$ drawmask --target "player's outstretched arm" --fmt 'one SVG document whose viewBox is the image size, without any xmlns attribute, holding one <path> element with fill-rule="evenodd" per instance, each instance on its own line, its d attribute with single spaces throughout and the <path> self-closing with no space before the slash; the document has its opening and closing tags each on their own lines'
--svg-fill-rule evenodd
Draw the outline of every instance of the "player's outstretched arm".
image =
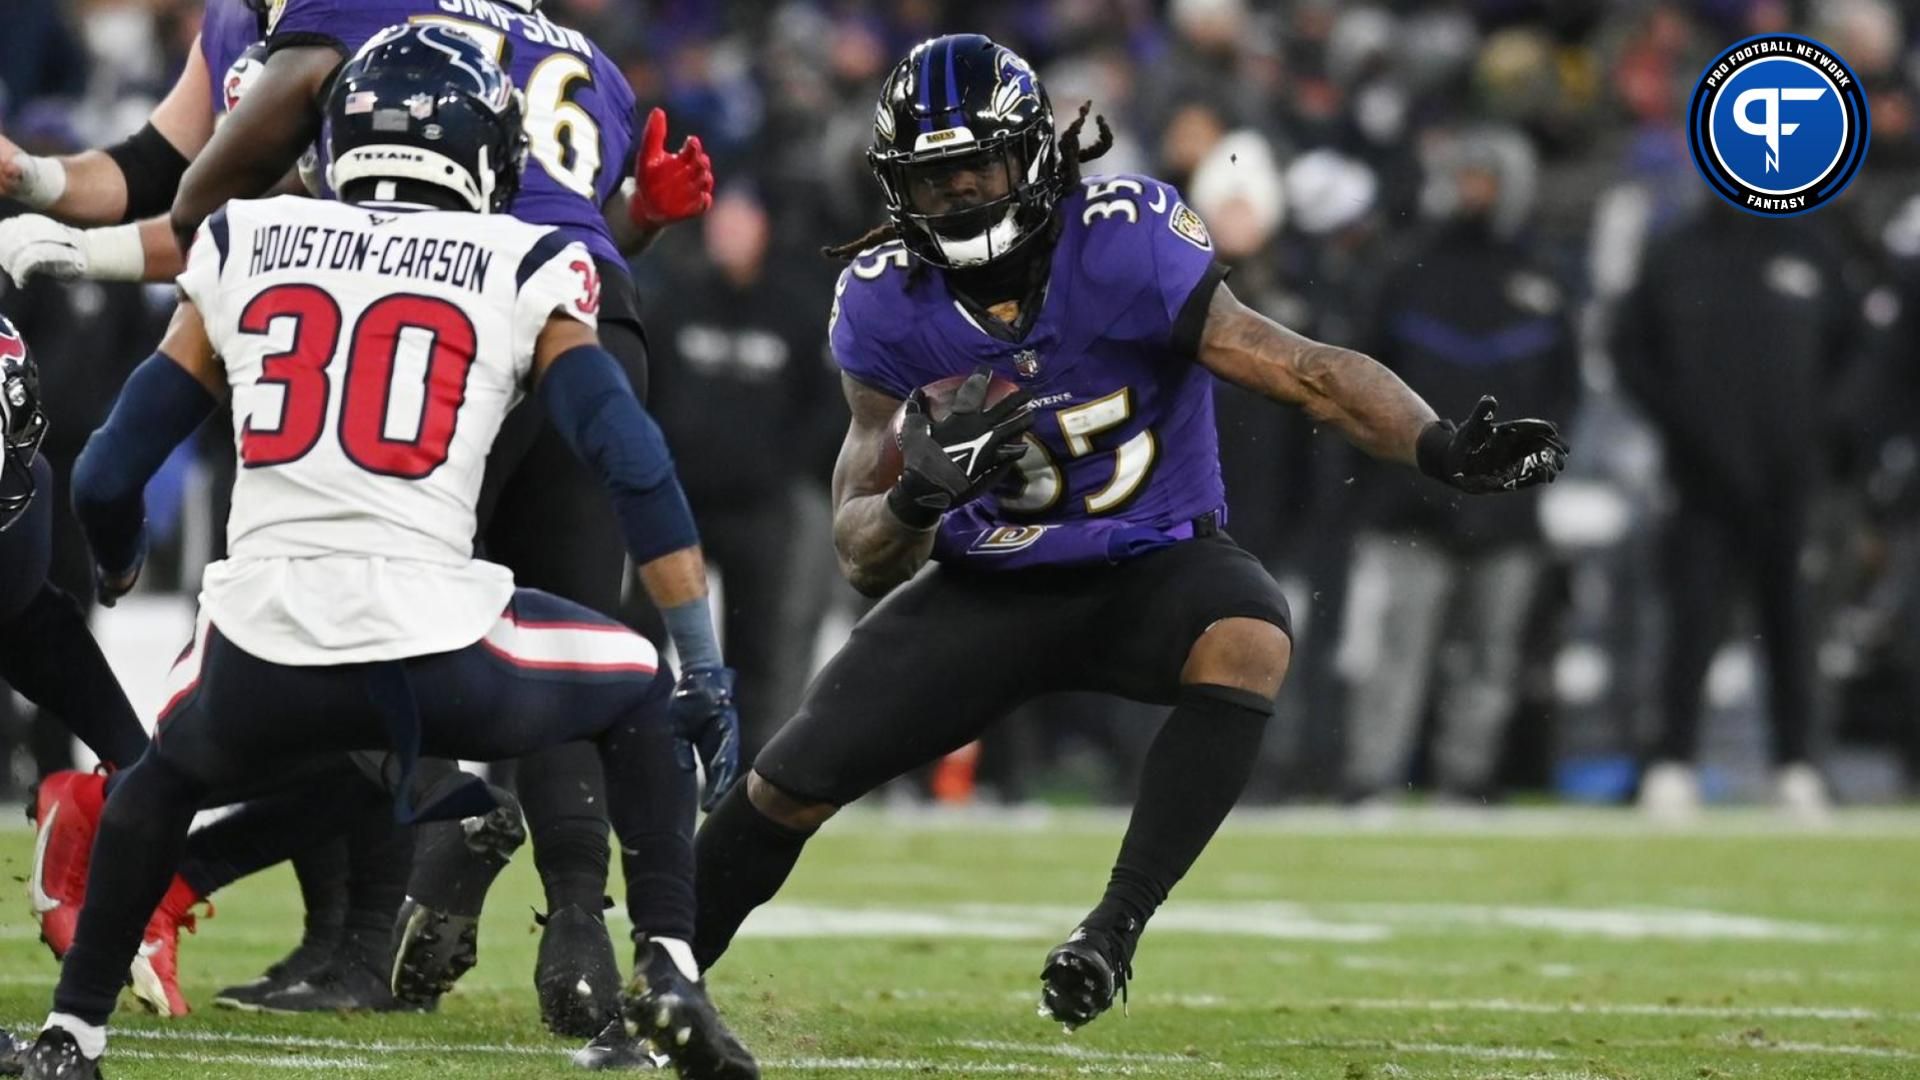
<svg viewBox="0 0 1920 1080">
<path fill-rule="evenodd" d="M 168 208 L 188 161 L 205 145 L 213 130 L 208 70 L 197 37 L 180 76 L 139 133 L 114 146 L 53 159 L 24 154 L 10 141 L 0 136 L 0 198 L 12 198 L 65 223 L 83 226 L 111 225 L 159 213 Z"/>
<path fill-rule="evenodd" d="M 843 575 L 862 594 L 876 598 L 910 578 L 931 555 L 936 528 L 909 526 L 890 508 L 888 497 L 898 478 L 887 469 L 882 451 L 894 436 L 891 423 L 902 402 L 843 374 L 842 387 L 853 416 L 832 474 L 835 545 Z"/>
<path fill-rule="evenodd" d="M 198 225 L 229 200 L 257 197 L 273 189 L 297 164 L 303 150 L 316 139 L 321 124 L 320 95 L 343 57 L 327 46 L 292 46 L 274 51 L 254 85 L 218 128 L 183 177 L 172 205 L 171 223 L 180 250 L 186 250 Z"/>
<path fill-rule="evenodd" d="M 1497 402 L 1483 397 L 1470 418 L 1459 425 L 1439 419 L 1431 407 L 1393 372 L 1364 354 L 1318 342 L 1293 332 L 1243 305 L 1223 283 L 1211 297 L 1198 360 L 1217 376 L 1275 401 L 1300 407 L 1317 420 L 1333 426 L 1358 447 L 1377 458 L 1416 466 L 1428 475 L 1472 494 L 1511 490 L 1551 481 L 1565 465 L 1568 449 L 1552 423 L 1540 420 L 1492 421 Z"/>
<path fill-rule="evenodd" d="M 182 300 L 160 348 L 129 376 L 108 419 L 89 439 L 74 467 L 71 499 L 94 556 L 97 593 L 101 603 L 110 607 L 137 582 L 147 550 L 143 490 L 178 444 L 193 434 L 226 393 L 224 375 L 195 304 Z"/>
<path fill-rule="evenodd" d="M 553 314 L 535 343 L 534 372 L 539 394 L 550 418 L 574 452 L 594 469 L 611 496 L 632 559 L 650 598 L 661 613 L 679 655 L 682 675 L 675 689 L 669 714 L 689 755 L 698 753 L 708 776 L 703 806 L 710 811 L 737 778 L 739 769 L 738 712 L 733 700 L 734 673 L 725 667 L 711 617 L 704 557 L 690 510 L 659 427 L 640 405 L 614 358 L 603 349 L 592 329 L 571 318 Z"/>
</svg>

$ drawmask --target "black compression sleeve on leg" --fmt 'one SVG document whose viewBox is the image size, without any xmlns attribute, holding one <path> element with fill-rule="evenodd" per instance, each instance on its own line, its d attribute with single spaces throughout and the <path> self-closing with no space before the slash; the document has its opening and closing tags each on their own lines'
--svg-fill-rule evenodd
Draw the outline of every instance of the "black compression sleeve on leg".
<svg viewBox="0 0 1920 1080">
<path fill-rule="evenodd" d="M 674 678 L 664 663 L 642 697 L 621 720 L 601 736 L 598 745 L 605 772 L 610 822 L 621 846 L 627 905 L 633 934 L 691 939 L 695 921 L 693 838 L 697 778 L 690 763 L 683 765 L 678 754 L 678 740 L 666 714 Z"/>
<path fill-rule="evenodd" d="M 126 774 L 104 807 L 93 854 L 85 904 L 80 916 L 74 944 L 64 961 L 54 997 L 55 1011 L 71 1014 L 88 1023 L 104 1025 L 111 1014 L 147 922 L 165 894 L 186 843 L 189 825 L 207 790 L 157 754 L 147 756 Z"/>
<path fill-rule="evenodd" d="M 1239 797 L 1253 769 L 1264 730 L 1274 708 L 1271 700 L 1246 690 L 1212 685 L 1183 686 L 1177 705 L 1149 749 L 1132 818 L 1103 899 L 1086 921 L 1091 925 L 1112 926 L 1129 917 L 1142 927 L 1201 853 Z"/>
<path fill-rule="evenodd" d="M 340 837 L 320 842 L 295 855 L 291 860 L 305 910 L 305 938 L 312 943 L 337 939 L 346 915 L 348 859 L 346 843 Z"/>
<path fill-rule="evenodd" d="M 518 793 L 531 835 L 535 864 L 545 891 L 549 912 L 573 905 L 591 913 L 601 910 L 607 885 L 610 852 L 608 823 L 604 810 L 607 795 L 604 768 L 593 744 L 576 742 L 555 746 L 520 758 L 517 780 Z"/>
<path fill-rule="evenodd" d="M 122 223 L 133 222 L 165 213 L 169 210 L 189 161 L 149 122 L 139 132 L 104 151 L 117 165 L 124 177 L 127 197 Z"/>
<path fill-rule="evenodd" d="M 383 807 L 382 793 L 342 761 L 337 766 L 243 803 L 238 810 L 193 833 L 178 871 L 200 896 L 209 896 L 233 882 L 339 838 L 353 815 L 372 800 Z"/>
<path fill-rule="evenodd" d="M 92 636 L 79 605 L 71 596 L 48 582 L 17 616 L 0 624 L 0 677 L 30 700 L 58 716 L 76 736 L 102 759 L 121 769 L 130 767 L 146 751 L 148 737 Z"/>
<path fill-rule="evenodd" d="M 348 870 L 347 892 L 348 904 L 343 924 L 349 939 L 357 935 L 384 946 L 405 896 L 413 862 L 414 836 L 412 827 L 397 825 L 385 805 L 373 805 L 356 815 L 347 834 Z"/>
<path fill-rule="evenodd" d="M 694 842 L 698 907 L 694 948 L 697 963 L 705 971 L 724 953 L 742 923 L 753 910 L 773 897 L 790 873 L 812 832 L 790 829 L 766 817 L 750 802 L 747 782 L 736 784 L 704 822 Z"/>
</svg>

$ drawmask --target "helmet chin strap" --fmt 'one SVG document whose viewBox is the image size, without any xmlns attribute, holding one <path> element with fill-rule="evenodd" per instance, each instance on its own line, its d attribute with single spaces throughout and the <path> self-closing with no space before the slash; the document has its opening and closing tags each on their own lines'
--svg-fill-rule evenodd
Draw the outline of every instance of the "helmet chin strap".
<svg viewBox="0 0 1920 1080">
<path fill-rule="evenodd" d="M 934 233 L 933 240 L 952 267 L 963 268 L 984 265 L 1013 248 L 1024 234 L 1015 221 L 1017 206 L 1009 206 L 999 222 L 977 235 L 961 239 L 946 238 Z"/>
<path fill-rule="evenodd" d="M 480 214 L 493 213 L 493 196 L 496 189 L 496 177 L 490 161 L 489 148 L 483 145 L 479 149 L 478 165 L 479 169 L 480 204 L 477 209 Z"/>
</svg>

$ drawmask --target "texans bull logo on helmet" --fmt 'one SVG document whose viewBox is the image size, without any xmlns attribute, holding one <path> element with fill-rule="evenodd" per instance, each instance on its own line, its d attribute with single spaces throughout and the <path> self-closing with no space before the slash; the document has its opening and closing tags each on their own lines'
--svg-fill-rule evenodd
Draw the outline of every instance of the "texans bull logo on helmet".
<svg viewBox="0 0 1920 1080">
<path fill-rule="evenodd" d="M 228 70 L 222 83 L 222 103 L 224 113 L 230 113 L 236 108 L 264 70 L 266 48 L 264 43 L 256 43 L 245 51 Z"/>
<path fill-rule="evenodd" d="M 24 359 L 27 354 L 25 342 L 12 327 L 0 321 L 0 364 Z"/>
</svg>

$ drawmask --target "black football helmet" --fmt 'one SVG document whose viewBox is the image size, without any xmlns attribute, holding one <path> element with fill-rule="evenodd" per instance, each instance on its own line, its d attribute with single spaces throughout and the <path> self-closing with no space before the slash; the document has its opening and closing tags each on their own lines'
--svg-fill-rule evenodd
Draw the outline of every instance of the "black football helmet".
<svg viewBox="0 0 1920 1080">
<path fill-rule="evenodd" d="M 527 151 L 523 98 L 499 63 L 468 35 L 448 26 L 423 23 L 392 26 L 376 35 L 340 70 L 329 98 L 322 141 L 328 150 L 327 183 L 337 195 L 359 180 L 410 181 L 435 185 L 456 193 L 469 209 L 486 214 L 503 210 L 517 193 Z"/>
<path fill-rule="evenodd" d="M 893 69 L 883 86 L 868 163 L 884 190 L 889 216 L 908 250 L 926 261 L 948 269 L 978 266 L 1003 258 L 1044 230 L 1062 193 L 1054 117 L 1047 94 L 1027 61 L 981 34 L 959 34 L 924 41 Z M 958 197 L 953 177 L 965 174 L 974 197 Z"/>
<path fill-rule="evenodd" d="M 0 532 L 13 525 L 30 505 L 37 491 L 31 467 L 49 426 L 40 404 L 38 368 L 24 339 L 7 319 L 0 315 L 0 456 Z"/>
</svg>

